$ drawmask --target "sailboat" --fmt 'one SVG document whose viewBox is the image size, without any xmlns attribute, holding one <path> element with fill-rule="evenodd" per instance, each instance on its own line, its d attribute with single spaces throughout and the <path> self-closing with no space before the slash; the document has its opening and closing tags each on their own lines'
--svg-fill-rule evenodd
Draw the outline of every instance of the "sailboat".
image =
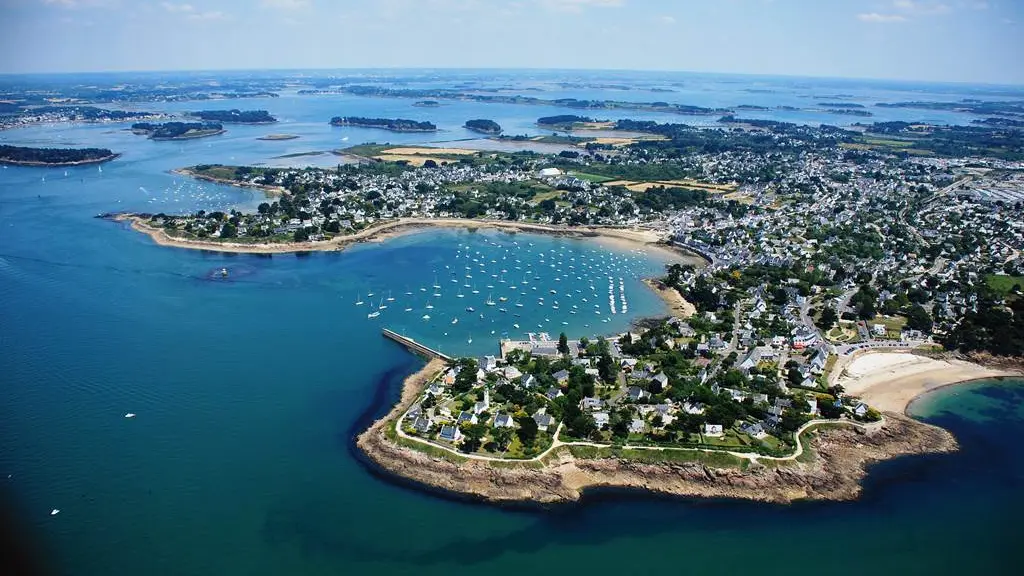
<svg viewBox="0 0 1024 576">
<path fill-rule="evenodd" d="M 378 306 L 378 310 L 382 310 L 387 308 L 388 306 L 385 304 L 383 299 L 382 298 Z"/>
<path fill-rule="evenodd" d="M 453 318 L 452 322 L 450 323 L 453 324 L 453 325 L 458 323 L 458 318 Z"/>
<path fill-rule="evenodd" d="M 361 297 L 362 296 L 357 296 L 357 300 L 355 303 L 356 306 L 360 306 L 364 304 L 364 302 Z"/>
<path fill-rule="evenodd" d="M 370 313 L 368 313 L 367 318 L 375 318 L 379 316 L 380 316 L 380 309 L 378 306 L 378 309 Z"/>
<path fill-rule="evenodd" d="M 491 295 L 489 294 L 487 299 L 484 303 L 488 306 L 495 306 L 495 302 L 492 299 Z"/>
<path fill-rule="evenodd" d="M 472 293 L 475 294 L 479 294 L 479 290 L 474 286 L 473 290 L 472 288 Z"/>
<path fill-rule="evenodd" d="M 464 294 L 462 294 L 461 289 L 460 289 L 456 296 L 458 297 L 456 298 L 464 298 Z"/>
<path fill-rule="evenodd" d="M 471 334 L 468 339 L 467 343 L 472 344 L 473 340 Z"/>
<path fill-rule="evenodd" d="M 389 289 L 389 294 L 387 300 L 389 302 L 393 302 L 395 299 L 392 297 L 391 292 Z"/>
</svg>

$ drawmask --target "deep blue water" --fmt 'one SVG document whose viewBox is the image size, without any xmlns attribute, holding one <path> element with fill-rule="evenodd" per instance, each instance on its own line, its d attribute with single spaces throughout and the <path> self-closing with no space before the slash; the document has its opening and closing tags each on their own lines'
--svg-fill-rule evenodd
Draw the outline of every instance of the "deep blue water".
<svg viewBox="0 0 1024 576">
<path fill-rule="evenodd" d="M 320 117 L 342 113 L 390 115 L 409 102 L 386 100 L 360 101 L 331 96 L 308 100 L 281 98 L 265 104 L 286 123 L 275 127 L 233 127 L 222 137 L 178 143 L 150 142 L 113 125 L 36 127 L 0 133 L 0 141 L 46 145 L 74 144 L 110 147 L 125 154 L 102 169 L 0 169 L 0 481 L 30 535 L 61 574 L 230 574 L 449 573 L 461 567 L 496 574 L 546 570 L 618 574 L 736 572 L 862 574 L 1008 573 L 1020 559 L 1017 520 L 1024 511 L 1022 450 L 1024 386 L 978 384 L 941 390 L 914 406 L 922 418 L 953 430 L 964 447 L 958 454 L 900 460 L 875 466 L 860 502 L 783 507 L 727 502 L 694 502 L 609 493 L 589 494 L 582 505 L 524 513 L 453 501 L 378 478 L 354 456 L 351 434 L 390 405 L 404 376 L 418 369 L 420 361 L 379 335 L 381 327 L 393 327 L 452 354 L 496 352 L 498 335 L 538 331 L 596 334 L 623 330 L 632 318 L 662 312 L 661 303 L 638 282 L 662 269 L 664 257 L 585 241 L 487 232 L 433 230 L 332 254 L 247 256 L 163 248 L 122 226 L 92 217 L 110 210 L 172 211 L 253 206 L 262 199 L 252 192 L 183 180 L 166 171 L 199 162 L 270 162 L 273 155 L 367 140 L 426 141 L 437 137 L 330 128 Z M 408 109 L 442 118 L 453 134 L 468 116 L 496 117 L 498 106 L 475 110 L 454 104 L 437 109 Z M 608 274 L 623 280 L 630 313 L 610 315 L 606 292 Z M 541 111 L 534 107 L 508 107 L 508 123 L 526 128 Z M 254 140 L 270 131 L 304 133 L 301 140 L 279 143 Z M 395 299 L 377 320 L 365 316 L 390 290 Z M 507 314 L 483 303 L 506 295 Z M 227 280 L 210 279 L 223 266 L 232 272 Z M 436 281 L 442 295 L 425 308 Z M 470 288 L 449 280 L 460 272 Z"/>
</svg>

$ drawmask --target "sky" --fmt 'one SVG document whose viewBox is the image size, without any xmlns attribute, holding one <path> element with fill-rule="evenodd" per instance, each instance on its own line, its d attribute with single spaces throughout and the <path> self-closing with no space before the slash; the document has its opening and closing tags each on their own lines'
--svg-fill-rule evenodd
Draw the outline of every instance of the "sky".
<svg viewBox="0 0 1024 576">
<path fill-rule="evenodd" d="M 1024 0 L 227 0 L 153 1 L 149 0 L 0 0 L 0 73 L 301 68 L 531 68 L 659 70 L 1014 84 L 1024 84 Z"/>
</svg>

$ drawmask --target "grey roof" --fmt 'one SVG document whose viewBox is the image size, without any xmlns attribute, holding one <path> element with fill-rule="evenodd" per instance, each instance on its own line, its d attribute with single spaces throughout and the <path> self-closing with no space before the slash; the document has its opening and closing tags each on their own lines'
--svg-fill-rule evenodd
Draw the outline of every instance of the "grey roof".
<svg viewBox="0 0 1024 576">
<path fill-rule="evenodd" d="M 454 440 L 456 436 L 457 432 L 457 427 L 450 425 L 445 425 L 441 428 L 440 437 L 447 440 Z"/>
</svg>

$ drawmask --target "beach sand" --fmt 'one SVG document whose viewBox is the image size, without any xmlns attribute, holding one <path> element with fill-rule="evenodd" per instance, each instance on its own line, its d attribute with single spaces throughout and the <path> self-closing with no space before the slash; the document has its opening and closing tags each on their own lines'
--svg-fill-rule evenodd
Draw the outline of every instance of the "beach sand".
<svg viewBox="0 0 1024 576">
<path fill-rule="evenodd" d="M 157 243 L 164 246 L 235 253 L 283 253 L 342 250 L 349 245 L 364 242 L 379 242 L 430 227 L 488 229 L 523 232 L 592 239 L 603 244 L 631 250 L 638 249 L 658 252 L 672 260 L 702 265 L 703 258 L 683 250 L 659 243 L 663 237 L 652 230 L 592 227 L 568 227 L 516 222 L 455 219 L 403 218 L 380 223 L 351 235 L 341 236 L 326 241 L 293 243 L 258 243 L 222 242 L 174 237 L 161 228 L 151 226 L 146 218 L 130 214 L 114 216 L 115 221 L 129 221 L 134 230 L 147 234 Z"/>
<path fill-rule="evenodd" d="M 669 308 L 673 315 L 684 319 L 693 316 L 697 312 L 696 307 L 681 296 L 677 290 L 668 287 L 658 280 L 646 279 L 643 282 L 661 298 Z"/>
<path fill-rule="evenodd" d="M 858 396 L 877 410 L 904 413 L 913 399 L 928 391 L 953 384 L 980 379 L 1016 375 L 1011 372 L 993 369 L 960 360 L 940 360 L 903 352 L 881 352 L 877 353 L 866 353 L 856 357 L 846 366 L 836 383 L 843 386 L 847 394 Z"/>
</svg>

